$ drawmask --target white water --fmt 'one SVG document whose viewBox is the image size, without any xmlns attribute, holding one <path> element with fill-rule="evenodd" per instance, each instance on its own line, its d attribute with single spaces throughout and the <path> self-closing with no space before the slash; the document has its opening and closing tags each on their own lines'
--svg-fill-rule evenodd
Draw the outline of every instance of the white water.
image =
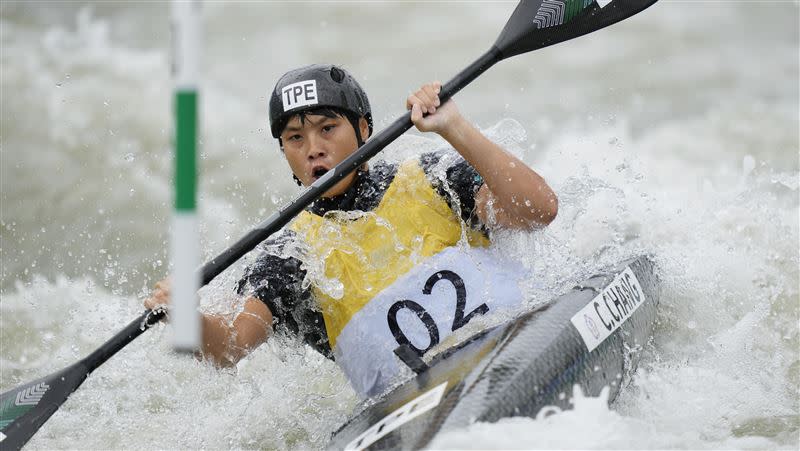
<svg viewBox="0 0 800 451">
<path fill-rule="evenodd" d="M 576 410 L 536 420 L 518 418 L 474 426 L 439 439 L 435 448 L 798 448 L 800 372 L 799 241 L 798 2 L 684 2 L 663 0 L 637 17 L 589 36 L 500 63 L 457 97 L 461 110 L 545 176 L 561 196 L 559 217 L 546 231 L 529 236 L 500 236 L 495 249 L 512 253 L 549 284 L 562 287 L 624 257 L 645 252 L 654 254 L 664 284 L 658 325 L 639 372 L 611 410 L 598 400 L 576 396 Z M 0 388 L 5 389 L 60 369 L 95 349 L 140 312 L 144 291 L 165 274 L 167 225 L 170 212 L 170 98 L 167 3 L 102 3 L 95 5 L 4 2 L 0 7 L 0 87 L 2 91 L 0 176 Z M 400 113 L 405 94 L 430 78 L 448 79 L 490 45 L 515 5 L 511 3 L 372 3 L 368 4 L 208 3 L 205 8 L 206 34 L 201 201 L 205 258 L 213 256 L 296 193 L 277 147 L 266 130 L 266 96 L 280 72 L 301 64 L 334 60 L 351 69 L 370 93 L 379 129 Z M 222 371 L 169 353 L 168 329 L 160 326 L 139 338 L 95 372 L 30 442 L 30 449 L 99 448 L 321 448 L 357 401 L 336 366 L 299 345 L 275 341 L 260 348 L 234 371 Z M 238 307 L 232 292 L 241 264 L 203 291 L 204 308 L 227 313 Z M 429 143 L 408 135 L 385 153 L 389 159 L 408 154 Z"/>
</svg>

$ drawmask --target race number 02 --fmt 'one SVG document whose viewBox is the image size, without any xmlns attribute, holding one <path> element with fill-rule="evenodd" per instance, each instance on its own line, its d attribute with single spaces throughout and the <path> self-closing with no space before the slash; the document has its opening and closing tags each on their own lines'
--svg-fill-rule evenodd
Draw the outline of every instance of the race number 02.
<svg viewBox="0 0 800 451">
<path fill-rule="evenodd" d="M 440 342 L 440 334 L 435 322 L 430 314 L 418 303 L 411 300 L 400 300 L 392 305 L 387 314 L 387 323 L 398 345 L 407 345 L 421 356 Z M 422 291 L 426 295 L 430 295 L 435 284 L 442 280 L 448 280 L 456 290 L 456 309 L 451 331 L 454 332 L 467 324 L 475 315 L 483 315 L 489 311 L 489 307 L 484 302 L 465 316 L 464 312 L 466 307 L 466 289 L 463 279 L 453 271 L 443 270 L 435 273 L 427 279 Z M 409 309 L 420 319 L 429 334 L 429 345 L 424 349 L 420 349 L 413 345 L 403 332 L 398 323 L 397 316 L 402 309 Z"/>
<path fill-rule="evenodd" d="M 399 345 L 407 345 L 420 355 L 422 355 L 430 349 L 439 343 L 440 338 L 438 329 L 431 315 L 419 304 L 411 300 L 401 300 L 391 306 L 387 315 L 387 321 L 391 332 Z M 416 314 L 428 331 L 430 339 L 430 344 L 426 349 L 422 350 L 413 345 L 401 330 L 397 321 L 397 313 L 405 307 Z"/>
</svg>

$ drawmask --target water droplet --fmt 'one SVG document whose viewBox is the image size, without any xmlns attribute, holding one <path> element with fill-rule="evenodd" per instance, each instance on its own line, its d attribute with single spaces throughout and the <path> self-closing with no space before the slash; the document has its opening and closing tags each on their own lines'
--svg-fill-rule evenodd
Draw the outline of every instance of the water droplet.
<svg viewBox="0 0 800 451">
<path fill-rule="evenodd" d="M 135 157 L 133 153 L 127 153 L 124 158 L 126 162 L 133 162 L 135 159 Z"/>
</svg>

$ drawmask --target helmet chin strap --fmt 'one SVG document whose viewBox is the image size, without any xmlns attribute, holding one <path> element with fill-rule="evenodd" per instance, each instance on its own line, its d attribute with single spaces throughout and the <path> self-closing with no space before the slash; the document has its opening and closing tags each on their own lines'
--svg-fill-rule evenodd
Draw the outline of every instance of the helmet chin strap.
<svg viewBox="0 0 800 451">
<path fill-rule="evenodd" d="M 359 123 L 360 118 L 356 119 L 349 118 L 349 120 L 354 130 L 356 136 L 358 147 L 359 148 L 364 145 L 364 140 L 363 140 L 360 132 Z"/>
<path fill-rule="evenodd" d="M 357 140 L 358 148 L 362 147 L 364 145 L 364 141 L 361 136 L 360 129 L 358 126 L 360 119 L 350 121 L 354 129 L 356 136 Z M 368 169 L 368 163 L 365 161 L 357 171 L 357 177 L 359 172 L 366 172 Z"/>
</svg>

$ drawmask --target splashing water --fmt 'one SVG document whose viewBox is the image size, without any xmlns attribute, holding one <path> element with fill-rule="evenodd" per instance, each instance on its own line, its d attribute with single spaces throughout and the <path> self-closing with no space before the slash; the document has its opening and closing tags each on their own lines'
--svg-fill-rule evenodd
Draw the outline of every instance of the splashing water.
<svg viewBox="0 0 800 451">
<path fill-rule="evenodd" d="M 492 424 L 479 423 L 436 439 L 436 448 L 797 448 L 800 412 L 800 305 L 800 195 L 797 3 L 660 2 L 643 14 L 601 32 L 498 65 L 456 97 L 460 109 L 489 135 L 544 176 L 559 194 L 559 216 L 549 228 L 532 234 L 496 233 L 492 250 L 517 260 L 533 274 L 525 291 L 539 301 L 624 258 L 645 253 L 654 256 L 663 285 L 658 324 L 640 368 L 613 406 L 573 392 L 574 409 L 537 419 L 511 418 Z M 169 271 L 166 254 L 170 204 L 170 93 L 167 13 L 164 4 L 105 3 L 81 9 L 72 4 L 0 3 L 0 23 L 3 150 L 0 154 L 0 387 L 5 389 L 61 369 L 89 353 L 141 312 L 141 297 Z M 200 212 L 207 259 L 296 194 L 288 168 L 266 128 L 266 93 L 283 70 L 311 62 L 336 61 L 352 70 L 370 94 L 378 131 L 402 111 L 403 97 L 423 81 L 451 76 L 491 42 L 515 5 L 414 3 L 318 4 L 301 14 L 281 3 L 210 3 L 206 4 L 207 52 L 203 86 Z M 358 400 L 335 365 L 298 343 L 278 336 L 231 370 L 217 370 L 204 363 L 175 356 L 169 350 L 170 325 L 158 325 L 97 370 L 28 444 L 28 449 L 219 448 L 318 449 L 348 416 Z M 233 290 L 248 256 L 201 291 L 203 309 L 231 317 L 242 307 Z M 443 146 L 443 141 L 407 133 L 380 156 L 393 162 Z M 402 41 L 386 30 L 405 30 Z"/>
</svg>

